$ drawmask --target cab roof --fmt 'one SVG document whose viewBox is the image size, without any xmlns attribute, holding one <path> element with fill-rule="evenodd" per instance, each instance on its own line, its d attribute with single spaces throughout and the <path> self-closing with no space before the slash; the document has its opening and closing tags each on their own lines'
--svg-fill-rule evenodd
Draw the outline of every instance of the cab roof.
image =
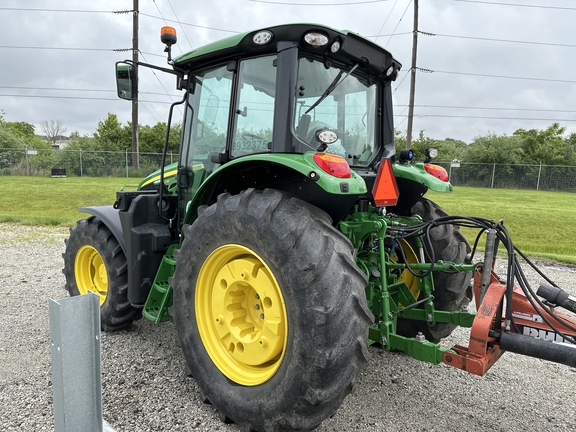
<svg viewBox="0 0 576 432">
<path fill-rule="evenodd" d="M 307 23 L 287 24 L 263 28 L 231 36 L 195 49 L 174 59 L 174 67 L 183 70 L 192 70 L 200 67 L 204 68 L 214 64 L 241 59 L 247 57 L 277 53 L 277 42 L 291 43 L 313 56 L 327 58 L 347 64 L 360 63 L 364 69 L 368 68 L 377 75 L 382 75 L 390 66 L 394 66 L 394 73 L 387 78 L 394 80 L 401 65 L 388 51 L 371 41 L 355 33 L 345 30 L 337 30 L 324 25 Z M 328 39 L 328 44 L 321 47 L 314 47 L 304 42 L 304 35 L 314 31 L 324 34 Z M 258 45 L 253 41 L 254 35 L 264 31 L 269 31 L 272 37 L 265 45 Z M 342 46 L 335 54 L 330 51 L 331 45 L 338 40 Z"/>
</svg>

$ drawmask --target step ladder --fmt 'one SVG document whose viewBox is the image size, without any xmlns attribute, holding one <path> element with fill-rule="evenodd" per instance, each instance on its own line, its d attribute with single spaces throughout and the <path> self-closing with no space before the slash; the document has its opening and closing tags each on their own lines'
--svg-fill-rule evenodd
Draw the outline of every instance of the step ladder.
<svg viewBox="0 0 576 432">
<path fill-rule="evenodd" d="M 143 316 L 157 324 L 161 322 L 172 320 L 172 317 L 167 309 L 172 306 L 173 302 L 172 289 L 168 282 L 169 278 L 173 276 L 176 264 L 172 251 L 180 246 L 176 244 L 170 246 L 167 252 L 164 256 L 160 265 L 143 310 Z"/>
</svg>

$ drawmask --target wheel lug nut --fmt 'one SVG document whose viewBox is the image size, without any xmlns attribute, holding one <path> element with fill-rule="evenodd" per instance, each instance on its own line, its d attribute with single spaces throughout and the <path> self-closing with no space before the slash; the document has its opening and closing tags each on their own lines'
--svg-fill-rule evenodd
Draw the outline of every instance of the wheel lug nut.
<svg viewBox="0 0 576 432">
<path fill-rule="evenodd" d="M 260 305 L 258 304 L 257 304 L 254 306 L 255 310 L 259 310 L 260 309 Z"/>
<path fill-rule="evenodd" d="M 265 317 L 263 313 L 261 314 L 260 315 L 260 319 L 264 319 L 264 317 Z"/>
</svg>

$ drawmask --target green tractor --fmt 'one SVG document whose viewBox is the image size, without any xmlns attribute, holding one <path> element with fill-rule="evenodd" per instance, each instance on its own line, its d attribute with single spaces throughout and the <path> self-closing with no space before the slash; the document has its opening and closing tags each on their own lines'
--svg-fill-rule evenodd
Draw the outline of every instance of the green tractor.
<svg viewBox="0 0 576 432">
<path fill-rule="evenodd" d="M 177 41 L 173 29 L 164 27 L 162 36 L 171 68 L 137 64 L 174 74 L 183 99 L 170 107 L 168 130 L 174 107 L 181 104 L 184 114 L 179 161 L 145 178 L 136 190 L 118 192 L 115 205 L 80 208 L 92 216 L 72 227 L 64 255 L 66 287 L 72 296 L 95 291 L 101 298 L 101 326 L 106 331 L 122 329 L 143 316 L 157 323 L 174 319 L 180 344 L 190 370 L 205 398 L 217 408 L 223 421 L 234 421 L 244 430 L 269 431 L 311 430 L 333 414 L 356 385 L 357 375 L 369 357 L 369 345 L 406 352 L 416 358 L 436 364 L 443 362 L 481 375 L 501 354 L 500 333 L 522 333 L 522 322 L 506 316 L 491 319 L 483 355 L 476 354 L 476 347 L 444 349 L 437 343 L 457 326 L 472 327 L 478 315 L 467 308 L 473 297 L 472 273 L 481 274 L 477 295 L 500 305 L 493 294 L 499 283 L 481 263 L 472 263 L 471 249 L 458 225 L 492 230 L 494 243 L 507 239 L 503 226 L 479 219 L 451 218 L 435 203 L 423 197 L 427 190 L 451 192 L 445 169 L 429 163 L 414 163 L 411 150 L 395 155 L 391 84 L 402 67 L 389 52 L 359 35 L 314 24 L 296 24 L 271 27 L 234 36 L 197 49 L 172 60 L 169 49 Z M 137 67 L 127 60 L 117 64 L 118 95 L 126 100 L 137 99 Z M 576 323 L 571 321 L 558 331 L 570 342 Z"/>
</svg>

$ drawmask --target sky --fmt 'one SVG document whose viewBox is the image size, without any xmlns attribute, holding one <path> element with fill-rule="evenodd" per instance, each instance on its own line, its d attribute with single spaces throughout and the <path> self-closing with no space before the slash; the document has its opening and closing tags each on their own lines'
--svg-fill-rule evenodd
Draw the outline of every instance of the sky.
<svg viewBox="0 0 576 432">
<path fill-rule="evenodd" d="M 434 139 L 452 138 L 471 143 L 476 137 L 490 134 L 510 135 L 518 129 L 545 129 L 555 122 L 566 128 L 566 133 L 576 133 L 576 1 L 567 0 L 419 0 L 417 69 L 413 137 L 421 132 Z M 73 132 L 90 136 L 109 113 L 116 114 L 123 124 L 131 120 L 131 104 L 116 97 L 114 63 L 131 57 L 131 52 L 113 51 L 132 47 L 132 13 L 112 13 L 133 10 L 133 0 L 96 1 L 68 0 L 1 0 L 0 6 L 0 105 L 6 121 L 32 123 L 37 134 L 42 134 L 41 121 L 62 121 L 68 135 Z M 172 52 L 176 56 L 230 35 L 274 25 L 296 22 L 314 22 L 357 32 L 389 50 L 403 66 L 398 78 L 392 85 L 396 129 L 405 133 L 407 125 L 415 2 L 411 0 L 214 0 L 207 1 L 163 0 L 139 0 L 139 60 L 167 67 L 164 46 L 160 41 L 160 28 L 165 25 L 174 26 L 178 34 L 178 42 Z M 141 67 L 139 123 L 151 125 L 167 120 L 169 103 L 180 98 L 173 76 Z M 175 120 L 181 119 L 181 113 L 175 112 Z"/>
</svg>

